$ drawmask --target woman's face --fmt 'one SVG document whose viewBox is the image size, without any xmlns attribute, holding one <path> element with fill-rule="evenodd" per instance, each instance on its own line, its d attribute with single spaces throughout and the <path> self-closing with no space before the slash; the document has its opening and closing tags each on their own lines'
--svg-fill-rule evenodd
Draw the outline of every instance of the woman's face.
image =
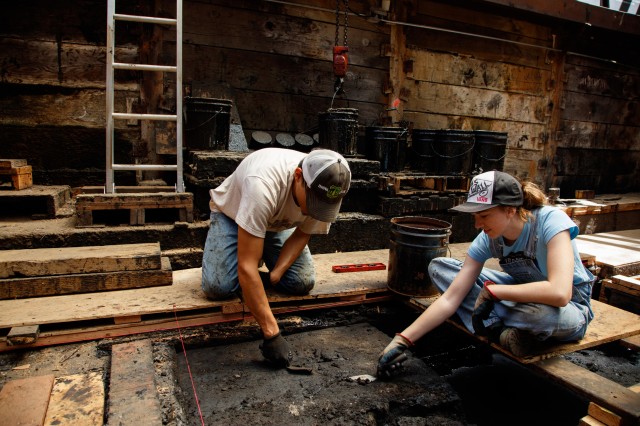
<svg viewBox="0 0 640 426">
<path fill-rule="evenodd" d="M 515 208 L 498 206 L 478 213 L 473 214 L 475 221 L 475 228 L 480 229 L 488 235 L 492 240 L 504 234 L 511 223 L 511 219 L 515 216 Z"/>
</svg>

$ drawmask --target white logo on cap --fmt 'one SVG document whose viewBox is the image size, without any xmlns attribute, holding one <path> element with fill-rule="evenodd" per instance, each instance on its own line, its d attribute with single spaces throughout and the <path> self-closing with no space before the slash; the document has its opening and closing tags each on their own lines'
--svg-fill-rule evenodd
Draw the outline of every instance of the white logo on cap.
<svg viewBox="0 0 640 426">
<path fill-rule="evenodd" d="M 472 181 L 471 187 L 469 191 L 467 202 L 483 204 L 492 204 L 492 199 L 494 184 L 494 177 L 495 175 L 492 171 L 475 177 Z"/>
</svg>

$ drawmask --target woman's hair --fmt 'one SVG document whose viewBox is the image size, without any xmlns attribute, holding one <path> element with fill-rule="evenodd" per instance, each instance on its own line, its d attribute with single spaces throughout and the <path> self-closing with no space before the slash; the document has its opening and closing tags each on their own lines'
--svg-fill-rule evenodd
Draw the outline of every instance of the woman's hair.
<svg viewBox="0 0 640 426">
<path fill-rule="evenodd" d="M 523 205 L 517 208 L 517 212 L 523 221 L 527 221 L 531 213 L 531 210 L 548 204 L 546 195 L 535 183 L 527 181 L 520 181 L 523 192 Z"/>
</svg>

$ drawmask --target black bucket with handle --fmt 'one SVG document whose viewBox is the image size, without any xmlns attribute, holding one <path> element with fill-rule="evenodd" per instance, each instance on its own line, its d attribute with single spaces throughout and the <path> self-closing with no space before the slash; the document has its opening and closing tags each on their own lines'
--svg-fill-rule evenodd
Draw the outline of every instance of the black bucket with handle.
<svg viewBox="0 0 640 426">
<path fill-rule="evenodd" d="M 433 285 L 428 274 L 429 263 L 436 257 L 446 257 L 449 247 L 449 238 L 452 226 L 447 222 L 432 218 L 416 216 L 391 218 L 390 235 L 390 241 L 388 273 L 388 288 L 395 293 L 406 296 L 419 297 L 431 296 L 439 294 L 439 290 Z"/>
</svg>

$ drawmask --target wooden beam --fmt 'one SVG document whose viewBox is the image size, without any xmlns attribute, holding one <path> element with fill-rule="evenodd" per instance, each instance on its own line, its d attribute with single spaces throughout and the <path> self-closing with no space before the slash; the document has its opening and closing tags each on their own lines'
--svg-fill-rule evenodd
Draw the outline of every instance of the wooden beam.
<svg viewBox="0 0 640 426">
<path fill-rule="evenodd" d="M 557 2 L 553 1 L 525 0 L 481 0 L 487 3 L 491 3 L 552 17 L 558 19 L 588 24 L 593 26 L 615 31 L 636 35 L 640 35 L 640 17 L 630 14 L 620 12 L 606 8 L 595 6 L 575 0 Z"/>
<path fill-rule="evenodd" d="M 550 359 L 542 360 L 531 364 L 531 368 L 552 380 L 558 382 L 580 395 L 614 413 L 621 418 L 621 425 L 637 425 L 640 420 L 640 395 L 619 384 L 609 380 L 577 365 L 563 358 L 557 357 Z"/>
</svg>

